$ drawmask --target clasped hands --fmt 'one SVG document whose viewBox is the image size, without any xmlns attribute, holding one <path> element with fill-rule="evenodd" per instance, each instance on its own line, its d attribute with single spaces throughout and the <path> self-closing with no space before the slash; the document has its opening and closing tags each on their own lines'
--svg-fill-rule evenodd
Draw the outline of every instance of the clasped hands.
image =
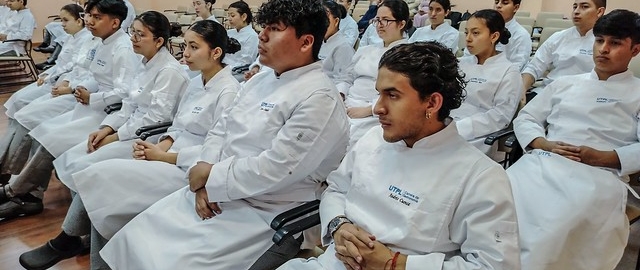
<svg viewBox="0 0 640 270">
<path fill-rule="evenodd" d="M 205 186 L 213 165 L 206 162 L 200 161 L 189 170 L 189 186 L 191 191 L 195 193 L 195 209 L 198 216 L 204 220 L 209 219 L 217 215 L 221 214 L 222 211 L 216 202 L 209 202 L 208 195 Z"/>
<path fill-rule="evenodd" d="M 586 146 L 577 146 L 560 141 L 549 141 L 542 137 L 538 137 L 531 142 L 530 147 L 540 149 L 557 154 L 572 160 L 592 166 L 619 168 L 620 166 L 619 160 L 615 151 L 602 151 Z"/>
<path fill-rule="evenodd" d="M 380 242 L 376 240 L 375 236 L 371 234 L 354 224 L 346 223 L 339 227 L 333 236 L 335 248 L 335 256 L 346 266 L 344 267 L 350 270 L 375 269 L 380 270 L 387 269 L 391 269 L 391 260 L 395 253 Z M 406 261 L 406 255 L 400 255 L 398 261 Z M 400 269 L 400 266 L 395 269 Z M 400 263 L 400 265 L 405 263 Z"/>
</svg>

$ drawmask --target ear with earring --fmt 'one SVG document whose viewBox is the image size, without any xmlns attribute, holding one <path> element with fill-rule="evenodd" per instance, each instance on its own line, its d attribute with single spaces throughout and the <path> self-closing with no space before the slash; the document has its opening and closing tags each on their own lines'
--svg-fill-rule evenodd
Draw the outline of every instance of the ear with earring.
<svg viewBox="0 0 640 270">
<path fill-rule="evenodd" d="M 431 113 L 432 112 L 428 111 L 426 113 L 426 119 L 430 119 L 431 117 Z"/>
</svg>

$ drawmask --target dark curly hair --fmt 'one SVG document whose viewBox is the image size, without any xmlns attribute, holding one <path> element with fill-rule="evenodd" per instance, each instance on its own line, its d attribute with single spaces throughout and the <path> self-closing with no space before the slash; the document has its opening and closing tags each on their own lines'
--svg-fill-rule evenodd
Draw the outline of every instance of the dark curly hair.
<svg viewBox="0 0 640 270">
<path fill-rule="evenodd" d="M 329 23 L 325 10 L 320 1 L 316 0 L 269 0 L 261 5 L 256 15 L 256 23 L 263 25 L 278 23 L 282 23 L 285 25 L 294 27 L 296 34 L 298 38 L 306 34 L 311 34 L 314 38 L 312 54 L 314 60 L 318 60 L 318 55 Z"/>
<path fill-rule="evenodd" d="M 222 64 L 223 59 L 226 54 L 233 54 L 241 49 L 241 45 L 236 39 L 228 37 L 226 29 L 218 23 L 210 20 L 202 20 L 194 23 L 190 26 L 188 30 L 194 32 L 202 37 L 210 48 L 213 49 L 219 47 L 222 49 L 223 53 L 219 60 Z"/>
<path fill-rule="evenodd" d="M 464 100 L 466 83 L 464 80 L 464 75 L 459 71 L 457 58 L 454 55 L 447 47 L 437 42 L 431 41 L 429 42 L 417 42 L 409 44 L 403 44 L 395 46 L 384 53 L 379 63 L 379 68 L 384 67 L 394 72 L 400 73 L 409 78 L 410 84 L 413 88 L 417 90 L 421 99 L 423 100 L 433 93 L 438 92 L 443 96 L 443 103 L 441 108 L 438 113 L 438 121 L 444 121 L 449 115 L 451 110 L 458 108 Z"/>
<path fill-rule="evenodd" d="M 88 14 L 94 7 L 99 13 L 108 15 L 114 18 L 119 19 L 120 25 L 126 18 L 128 13 L 128 9 L 125 3 L 121 0 L 89 0 L 86 4 L 85 10 Z"/>
<path fill-rule="evenodd" d="M 497 11 L 492 9 L 484 9 L 474 12 L 471 16 L 471 18 L 477 18 L 483 20 L 485 23 L 491 34 L 492 33 L 498 32 L 500 36 L 498 42 L 504 44 L 508 44 L 511 35 L 510 31 L 506 28 L 504 19 L 501 14 Z"/>
<path fill-rule="evenodd" d="M 640 44 L 640 15 L 637 13 L 632 11 L 621 9 L 616 9 L 598 19 L 593 28 L 593 33 L 596 37 L 601 36 L 611 36 L 620 39 L 630 38 L 633 45 Z"/>
</svg>

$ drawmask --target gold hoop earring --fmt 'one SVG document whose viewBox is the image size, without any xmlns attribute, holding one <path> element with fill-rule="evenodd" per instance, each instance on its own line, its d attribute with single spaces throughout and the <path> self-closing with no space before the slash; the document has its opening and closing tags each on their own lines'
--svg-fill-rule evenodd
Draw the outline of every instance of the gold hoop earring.
<svg viewBox="0 0 640 270">
<path fill-rule="evenodd" d="M 427 112 L 426 115 L 426 119 L 430 119 L 431 117 L 431 112 Z"/>
</svg>

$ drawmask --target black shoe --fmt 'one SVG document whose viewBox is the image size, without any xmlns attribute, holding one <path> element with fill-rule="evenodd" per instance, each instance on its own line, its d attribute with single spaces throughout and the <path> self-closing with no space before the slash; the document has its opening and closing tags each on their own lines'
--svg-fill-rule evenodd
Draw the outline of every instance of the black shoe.
<svg viewBox="0 0 640 270">
<path fill-rule="evenodd" d="M 37 51 L 43 53 L 53 53 L 55 50 L 55 46 L 50 45 L 50 46 L 43 48 L 35 48 L 32 50 Z"/>
<path fill-rule="evenodd" d="M 54 247 L 51 243 L 51 241 L 49 241 L 42 246 L 32 250 L 24 253 L 20 255 L 19 260 L 20 264 L 27 270 L 42 270 L 47 269 L 56 264 L 62 260 L 73 257 L 83 252 L 86 248 L 82 245 L 76 246 L 78 247 L 73 247 L 68 250 L 61 250 Z"/>
<path fill-rule="evenodd" d="M 5 189 L 7 188 L 6 185 L 2 185 L 4 186 L 0 187 L 0 205 L 6 203 L 10 201 L 10 199 L 7 195 Z"/>
<path fill-rule="evenodd" d="M 9 201 L 4 203 L 0 204 L 0 218 L 7 219 L 16 217 L 33 215 L 41 213 L 43 210 L 43 206 L 42 199 L 37 198 L 30 194 L 18 196 L 9 199 Z"/>
<path fill-rule="evenodd" d="M 11 176 L 11 174 L 0 174 L 0 185 L 4 186 L 5 185 L 9 183 Z"/>
</svg>

